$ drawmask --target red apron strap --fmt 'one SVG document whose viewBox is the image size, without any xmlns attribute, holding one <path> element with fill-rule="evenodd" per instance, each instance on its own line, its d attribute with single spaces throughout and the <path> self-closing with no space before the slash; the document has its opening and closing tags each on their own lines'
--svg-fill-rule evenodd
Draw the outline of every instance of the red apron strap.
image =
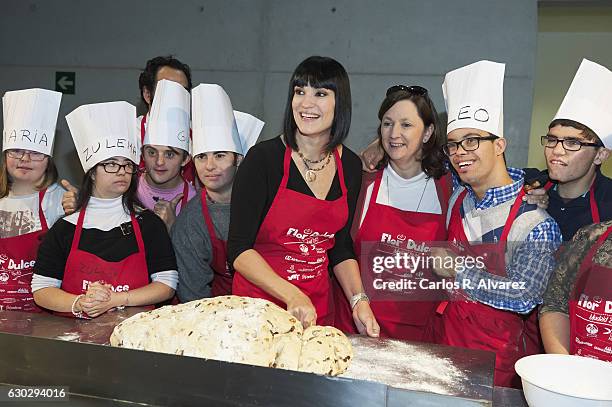
<svg viewBox="0 0 612 407">
<path fill-rule="evenodd" d="M 551 189 L 551 186 L 552 188 L 554 184 L 550 181 L 549 181 L 544 185 L 544 189 L 547 191 Z"/>
<path fill-rule="evenodd" d="M 80 211 L 76 225 L 75 232 L 72 243 L 71 248 L 71 252 L 78 250 L 78 246 L 80 241 L 83 225 L 85 216 L 87 203 L 85 203 L 82 207 Z"/>
<path fill-rule="evenodd" d="M 146 129 L 147 114 L 145 114 L 142 119 L 141 122 L 141 144 L 144 144 Z"/>
<path fill-rule="evenodd" d="M 208 206 L 207 208 L 206 190 L 202 188 L 201 194 L 202 208 L 202 212 L 208 231 L 211 241 L 216 238 L 216 234 L 215 232 L 213 223 L 209 213 Z"/>
<path fill-rule="evenodd" d="M 343 167 L 340 156 L 338 152 L 338 148 L 335 148 L 333 154 L 334 152 L 334 156 L 336 163 L 339 179 L 342 194 L 344 197 L 347 193 L 347 189 L 345 183 L 343 168 Z"/>
<path fill-rule="evenodd" d="M 589 190 L 590 202 L 590 206 L 593 223 L 600 223 L 600 218 L 599 211 L 595 197 L 595 184 L 594 180 Z"/>
<path fill-rule="evenodd" d="M 291 148 L 287 145 L 285 151 L 284 159 L 283 164 L 283 176 L 279 189 L 286 189 L 288 181 L 289 176 L 289 172 L 291 160 L 291 152 L 292 152 Z"/>
<path fill-rule="evenodd" d="M 448 204 L 450 200 L 451 191 L 450 190 L 448 181 L 448 174 L 446 174 L 437 180 L 434 179 L 435 184 L 437 193 L 441 208 L 442 214 L 446 219 L 448 208 Z"/>
<path fill-rule="evenodd" d="M 500 237 L 500 242 L 506 242 L 511 228 L 514 221 L 523 202 L 522 199 L 525 195 L 525 191 L 522 187 L 511 208 L 510 212 L 506 221 L 504 228 Z"/>
<path fill-rule="evenodd" d="M 47 224 L 43 209 L 42 204 L 47 188 L 45 188 L 39 191 L 39 217 L 41 225 L 41 229 L 43 232 L 48 230 L 48 224 Z"/>
<path fill-rule="evenodd" d="M 131 213 L 130 216 L 132 225 L 137 242 L 139 252 L 141 253 L 145 253 L 145 249 L 140 227 L 138 222 L 134 213 Z"/>
<path fill-rule="evenodd" d="M 183 192 L 183 196 L 181 200 L 181 209 L 183 209 L 186 205 L 188 201 L 189 190 L 189 186 L 188 182 L 184 180 Z"/>
<path fill-rule="evenodd" d="M 369 208 L 371 206 L 372 202 L 376 202 L 383 175 L 384 170 L 379 170 L 377 174 L 374 182 L 371 196 L 368 205 Z"/>
</svg>

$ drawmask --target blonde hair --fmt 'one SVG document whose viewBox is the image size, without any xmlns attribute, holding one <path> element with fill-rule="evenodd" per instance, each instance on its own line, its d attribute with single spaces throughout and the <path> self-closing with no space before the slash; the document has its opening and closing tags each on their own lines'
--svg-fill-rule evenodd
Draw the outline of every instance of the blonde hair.
<svg viewBox="0 0 612 407">
<path fill-rule="evenodd" d="M 6 162 L 6 150 L 3 154 L 3 158 L 0 163 L 0 199 L 8 196 L 12 183 L 12 181 L 8 172 Z M 48 187 L 57 181 L 58 177 L 58 173 L 52 157 L 48 156 L 48 162 L 42 181 L 36 187 L 37 190 L 41 190 Z"/>
</svg>

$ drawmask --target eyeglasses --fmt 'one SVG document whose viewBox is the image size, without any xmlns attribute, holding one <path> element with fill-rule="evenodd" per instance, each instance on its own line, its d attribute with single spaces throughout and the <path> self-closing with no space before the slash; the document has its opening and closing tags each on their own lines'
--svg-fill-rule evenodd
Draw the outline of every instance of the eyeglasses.
<svg viewBox="0 0 612 407">
<path fill-rule="evenodd" d="M 138 172 L 138 167 L 133 163 L 119 164 L 115 162 L 108 162 L 104 163 L 100 163 L 99 165 L 102 166 L 105 172 L 113 174 L 118 173 L 122 169 L 124 169 L 125 173 L 132 175 Z"/>
<path fill-rule="evenodd" d="M 387 89 L 386 94 L 387 97 L 392 94 L 399 91 L 403 91 L 411 94 L 420 96 L 424 96 L 428 94 L 428 92 L 426 88 L 416 85 L 412 86 L 400 85 L 394 85 Z"/>
<path fill-rule="evenodd" d="M 579 140 L 573 139 L 560 139 L 556 137 L 548 136 L 541 136 L 541 143 L 543 147 L 550 148 L 555 148 L 560 141 L 563 147 L 567 151 L 579 151 L 583 147 L 602 147 L 603 145 L 599 143 L 584 142 Z"/>
<path fill-rule="evenodd" d="M 457 153 L 459 146 L 461 146 L 464 151 L 473 151 L 478 149 L 481 141 L 492 141 L 498 139 L 499 137 L 492 135 L 483 137 L 476 136 L 468 137 L 458 142 L 448 142 L 442 146 L 443 151 L 447 156 L 451 156 Z"/>
<path fill-rule="evenodd" d="M 23 158 L 26 154 L 28 155 L 30 160 L 33 161 L 42 161 L 45 159 L 46 155 L 43 153 L 26 150 L 20 149 L 10 149 L 8 150 L 7 151 L 7 155 L 12 158 L 15 159 L 23 159 Z"/>
</svg>

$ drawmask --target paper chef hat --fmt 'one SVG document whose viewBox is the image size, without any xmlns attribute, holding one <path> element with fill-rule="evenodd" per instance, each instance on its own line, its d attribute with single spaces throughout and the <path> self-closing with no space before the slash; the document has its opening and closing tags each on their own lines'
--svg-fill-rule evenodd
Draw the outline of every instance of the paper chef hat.
<svg viewBox="0 0 612 407">
<path fill-rule="evenodd" d="M 612 148 L 612 72 L 606 68 L 584 58 L 560 107 L 553 120 L 560 119 L 572 120 L 588 127 L 597 135 L 607 148 Z"/>
<path fill-rule="evenodd" d="M 245 155 L 248 151 L 256 142 L 265 124 L 263 121 L 247 113 L 237 111 L 233 111 L 237 126 L 241 144 L 242 150 L 240 154 Z"/>
<path fill-rule="evenodd" d="M 146 133 L 143 144 L 168 146 L 181 149 L 190 152 L 190 94 L 184 87 L 176 82 L 165 80 L 160 80 L 157 84 L 151 110 L 149 114 Z"/>
<path fill-rule="evenodd" d="M 219 151 L 231 151 L 245 156 L 249 148 L 255 143 L 264 123 L 258 119 L 248 114 L 240 112 L 234 112 L 229 97 L 221 86 L 214 84 L 201 84 L 192 89 L 192 117 L 193 145 L 192 152 L 193 156 L 206 152 Z"/>
<path fill-rule="evenodd" d="M 10 149 L 24 149 L 39 152 L 51 156 L 54 142 L 56 125 L 62 94 L 58 92 L 42 89 L 29 89 L 6 92 L 2 99 L 3 109 L 3 151 Z"/>
<path fill-rule="evenodd" d="M 442 88 L 448 116 L 447 134 L 456 129 L 465 128 L 474 128 L 488 132 L 499 137 L 503 137 L 503 88 L 505 64 L 488 61 L 480 61 L 446 73 Z"/>
<path fill-rule="evenodd" d="M 136 108 L 127 102 L 120 101 L 113 102 L 85 105 L 79 107 L 70 113 L 66 117 L 80 161 L 85 172 L 104 160 L 116 156 L 128 158 L 138 165 L 140 161 L 140 139 L 136 127 Z"/>
</svg>

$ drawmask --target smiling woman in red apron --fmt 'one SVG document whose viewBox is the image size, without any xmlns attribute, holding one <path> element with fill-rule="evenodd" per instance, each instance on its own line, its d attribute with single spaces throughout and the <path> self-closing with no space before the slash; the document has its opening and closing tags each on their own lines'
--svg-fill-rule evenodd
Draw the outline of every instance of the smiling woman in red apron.
<svg viewBox="0 0 612 407">
<path fill-rule="evenodd" d="M 227 263 L 227 247 L 226 243 L 230 218 L 230 203 L 234 179 L 238 166 L 246 153 L 256 141 L 265 123 L 246 113 L 233 111 L 230 99 L 221 86 L 212 84 L 200 84 L 193 89 L 192 94 L 193 159 L 199 180 L 204 187 L 199 196 L 187 205 L 178 217 L 171 231 L 179 269 L 179 281 L 177 292 L 179 299 L 184 302 L 214 296 L 227 295 L 231 294 L 233 276 Z"/>
<path fill-rule="evenodd" d="M 540 311 L 540 325 L 545 348 L 547 353 L 573 354 L 612 362 L 612 221 L 587 226 L 579 230 L 569 245 L 561 252 L 558 264 L 544 296 L 544 303 Z"/>
<path fill-rule="evenodd" d="M 113 308 L 156 304 L 173 296 L 177 280 L 176 264 L 170 240 L 163 222 L 155 215 L 136 206 L 137 168 L 139 154 L 135 125 L 135 107 L 125 102 L 112 102 L 81 106 L 66 117 L 85 173 L 77 205 L 78 211 L 56 223 L 46 236 L 40 247 L 32 285 L 37 305 L 57 312 L 82 317 L 96 317 Z"/>
<path fill-rule="evenodd" d="M 403 253 L 416 257 L 426 252 L 426 246 L 433 242 L 446 241 L 446 208 L 450 194 L 450 181 L 445 174 L 445 158 L 441 151 L 442 142 L 437 120 L 437 113 L 426 89 L 419 86 L 396 85 L 388 89 L 378 113 L 380 124 L 378 130 L 379 142 L 385 152 L 376 174 L 367 174 L 362 185 L 358 209 L 353 225 L 355 250 L 360 260 L 360 269 L 365 288 L 371 299 L 371 307 L 380 325 L 380 337 L 432 342 L 434 337 L 435 310 L 445 291 L 423 288 L 421 281 L 425 281 L 425 288 L 430 282 L 439 280 L 432 271 L 424 268 L 406 270 L 387 268 L 381 273 L 374 271 L 373 262 L 377 256 L 388 257 Z M 351 334 L 356 331 L 349 304 L 336 283 L 334 288 L 336 311 L 336 327 Z M 400 282 L 407 279 L 415 283 L 415 287 L 399 289 L 383 288 L 382 283 Z"/>
<path fill-rule="evenodd" d="M 355 304 L 354 313 L 360 332 L 376 337 L 379 329 L 364 292 L 349 232 L 361 181 L 361 167 L 358 157 L 341 144 L 348 134 L 351 111 L 350 85 L 346 71 L 336 60 L 324 57 L 309 57 L 298 66 L 291 78 L 285 114 L 284 135 L 259 144 L 252 148 L 243 161 L 236 177 L 232 197 L 231 219 L 228 246 L 229 258 L 236 271 L 233 284 L 233 294 L 268 299 L 286 308 L 306 326 L 313 324 L 331 325 L 333 321 L 333 307 L 328 267 L 332 268 L 347 298 Z"/>
<path fill-rule="evenodd" d="M 56 124 L 62 93 L 41 89 L 31 89 L 8 92 L 3 96 L 3 136 L 3 158 L 0 168 L 0 310 L 13 310 L 35 312 L 41 311 L 34 302 L 31 290 L 31 280 L 39 243 L 45 233 L 63 214 L 60 203 L 63 190 L 55 183 L 57 179 L 57 171 L 51 156 Z"/>
</svg>

